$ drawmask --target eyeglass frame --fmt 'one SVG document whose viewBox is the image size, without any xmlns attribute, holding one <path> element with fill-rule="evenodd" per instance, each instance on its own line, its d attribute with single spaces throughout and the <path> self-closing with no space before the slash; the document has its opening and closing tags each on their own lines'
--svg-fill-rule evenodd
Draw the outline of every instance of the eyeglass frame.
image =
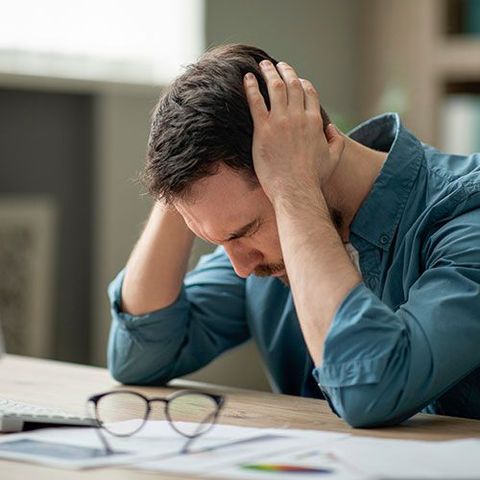
<svg viewBox="0 0 480 480">
<path fill-rule="evenodd" d="M 176 391 L 166 397 L 148 397 L 136 391 L 123 389 L 95 394 L 87 398 L 87 405 L 92 403 L 94 407 L 96 426 L 96 430 L 107 453 L 111 454 L 115 453 L 101 431 L 104 430 L 111 435 L 118 437 L 129 437 L 134 435 L 140 431 L 146 424 L 152 410 L 151 403 L 158 402 L 162 402 L 164 405 L 165 416 L 172 429 L 187 439 L 186 443 L 182 448 L 180 453 L 188 453 L 188 449 L 193 441 L 195 439 L 207 433 L 214 426 L 225 403 L 225 398 L 223 395 L 184 389 Z M 98 410 L 98 403 L 105 396 L 124 393 L 132 394 L 142 399 L 146 405 L 145 415 L 142 422 L 139 427 L 132 432 L 125 434 L 117 433 L 109 430 L 101 419 Z M 168 406 L 173 400 L 186 395 L 203 395 L 215 401 L 216 409 L 209 427 L 201 432 L 192 434 L 188 434 L 179 430 L 171 417 Z"/>
</svg>

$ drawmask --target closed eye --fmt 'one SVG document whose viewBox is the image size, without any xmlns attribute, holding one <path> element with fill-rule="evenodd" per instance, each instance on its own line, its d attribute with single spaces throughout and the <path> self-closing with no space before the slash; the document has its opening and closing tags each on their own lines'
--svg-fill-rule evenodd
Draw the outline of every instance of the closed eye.
<svg viewBox="0 0 480 480">
<path fill-rule="evenodd" d="M 230 241 L 235 240 L 241 238 L 250 237 L 257 233 L 262 223 L 259 218 L 255 220 L 235 233 L 229 236 L 226 241 Z"/>
<path fill-rule="evenodd" d="M 252 231 L 248 233 L 245 237 L 251 237 L 253 236 L 259 231 L 261 224 L 259 221 Z"/>
</svg>

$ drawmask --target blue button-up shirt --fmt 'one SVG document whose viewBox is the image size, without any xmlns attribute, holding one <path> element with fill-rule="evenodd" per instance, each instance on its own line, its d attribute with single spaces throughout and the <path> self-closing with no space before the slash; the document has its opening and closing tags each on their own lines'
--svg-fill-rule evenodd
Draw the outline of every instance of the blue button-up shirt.
<svg viewBox="0 0 480 480">
<path fill-rule="evenodd" d="M 109 367 L 114 377 L 125 383 L 159 384 L 201 368 L 222 352 L 253 337 L 278 391 L 286 393 L 327 399 L 336 412 L 354 426 L 371 426 L 397 423 L 422 410 L 434 413 L 480 418 L 480 155 L 463 156 L 446 154 L 422 143 L 405 128 L 396 114 L 386 114 L 370 120 L 349 133 L 351 138 L 374 149 L 389 152 L 386 161 L 370 193 L 357 213 L 350 228 L 350 241 L 359 254 L 363 282 L 350 291 L 337 310 L 326 338 L 323 360 L 319 366 L 313 365 L 300 329 L 290 290 L 275 278 L 237 277 L 222 247 L 202 258 L 197 267 L 187 275 L 179 298 L 169 307 L 141 316 L 132 316 L 120 311 L 120 296 L 123 272 L 111 283 L 109 291 L 113 317 L 108 354 Z"/>
</svg>

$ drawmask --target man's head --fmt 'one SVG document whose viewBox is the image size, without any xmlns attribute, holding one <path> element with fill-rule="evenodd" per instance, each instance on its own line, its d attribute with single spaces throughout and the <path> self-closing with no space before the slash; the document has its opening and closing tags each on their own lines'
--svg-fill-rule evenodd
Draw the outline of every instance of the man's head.
<svg viewBox="0 0 480 480">
<path fill-rule="evenodd" d="M 256 178 L 252 157 L 253 124 L 243 85 L 243 77 L 248 71 L 255 74 L 268 108 L 269 100 L 266 86 L 258 65 L 263 59 L 278 62 L 259 48 L 242 45 L 228 45 L 213 49 L 202 56 L 198 62 L 188 67 L 184 74 L 177 78 L 160 99 L 153 115 L 144 179 L 149 192 L 155 197 L 175 206 L 195 233 L 209 241 L 223 244 L 237 273 L 242 276 L 250 274 L 267 275 L 277 272 L 284 273 L 284 268 L 273 209 Z M 330 124 L 328 116 L 322 108 L 323 126 Z M 253 222 L 252 229 L 245 231 L 244 227 Z"/>
</svg>

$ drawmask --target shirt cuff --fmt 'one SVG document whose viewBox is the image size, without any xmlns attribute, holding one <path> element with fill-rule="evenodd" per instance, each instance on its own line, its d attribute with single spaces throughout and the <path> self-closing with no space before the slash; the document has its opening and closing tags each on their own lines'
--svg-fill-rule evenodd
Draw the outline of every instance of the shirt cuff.
<svg viewBox="0 0 480 480">
<path fill-rule="evenodd" d="M 134 341 L 137 340 L 142 343 L 147 342 L 156 342 L 175 335 L 180 332 L 184 332 L 188 321 L 188 316 L 184 313 L 188 311 L 189 305 L 186 295 L 185 289 L 183 285 L 179 294 L 174 302 L 168 306 L 155 311 L 140 315 L 132 315 L 121 310 L 121 294 L 125 271 L 126 270 L 122 270 L 109 285 L 108 292 L 110 302 L 112 318 L 120 329 L 127 331 L 133 336 Z M 141 334 L 142 339 L 135 335 L 135 333 Z"/>
</svg>

